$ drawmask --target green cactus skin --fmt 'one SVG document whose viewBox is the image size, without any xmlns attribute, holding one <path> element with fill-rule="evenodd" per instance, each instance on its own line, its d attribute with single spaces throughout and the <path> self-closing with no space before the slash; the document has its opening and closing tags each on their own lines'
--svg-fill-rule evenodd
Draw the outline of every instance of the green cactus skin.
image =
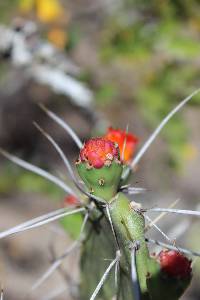
<svg viewBox="0 0 200 300">
<path fill-rule="evenodd" d="M 101 197 L 103 200 L 108 201 L 114 197 L 117 193 L 121 176 L 123 168 L 121 163 L 119 162 L 113 161 L 110 166 L 105 166 L 99 169 L 97 169 L 93 167 L 89 167 L 87 163 L 83 162 L 79 162 L 76 164 L 78 172 L 80 176 L 83 180 L 90 192 L 96 196 Z"/>
<path fill-rule="evenodd" d="M 156 259 L 151 257 L 145 239 L 145 220 L 140 205 L 130 201 L 122 192 L 118 192 L 120 185 L 120 180 L 123 169 L 122 164 L 113 161 L 110 166 L 105 166 L 99 169 L 92 168 L 88 168 L 88 164 L 84 162 L 77 162 L 77 171 L 91 193 L 105 200 L 107 204 L 120 251 L 121 255 L 120 260 L 120 275 L 119 284 L 126 287 L 118 290 L 117 300 L 135 300 L 132 292 L 131 271 L 131 248 L 135 242 L 139 243 L 139 248 L 136 253 L 136 266 L 141 294 L 141 300 L 160 300 L 161 294 L 163 300 L 178 300 L 190 283 L 191 277 L 183 280 L 176 278 L 169 278 L 162 273 L 160 266 Z M 88 227 L 88 235 L 93 230 L 99 231 L 95 242 L 91 240 L 83 245 L 81 262 L 82 272 L 81 299 L 84 300 L 89 299 L 95 287 L 95 282 L 97 284 L 103 274 L 102 265 L 106 268 L 104 263 L 98 268 L 94 267 L 97 263 L 99 255 L 103 258 L 113 256 L 117 249 L 115 243 L 110 239 L 113 239 L 111 229 L 105 207 L 101 211 L 102 217 L 99 218 L 98 208 L 94 209 L 92 217 L 93 220 Z M 115 289 L 113 285 L 113 276 L 112 274 L 96 299 L 109 300 L 115 295 Z M 91 272 L 97 275 L 90 281 L 86 275 Z M 99 228 L 94 228 L 97 223 Z M 88 280 L 91 282 L 88 287 Z M 103 252 L 99 253 L 102 248 Z"/>
<path fill-rule="evenodd" d="M 147 286 L 147 277 L 151 277 L 150 269 L 150 265 L 155 263 L 157 264 L 154 260 L 150 258 L 148 249 L 146 244 L 145 239 L 144 233 L 145 223 L 143 215 L 139 212 L 132 209 L 130 205 L 130 202 L 127 198 L 123 193 L 118 193 L 114 200 L 110 203 L 110 210 L 111 216 L 117 236 L 120 247 L 121 250 L 122 248 L 125 259 L 126 260 L 122 260 L 121 265 L 123 265 L 123 268 L 131 279 L 131 272 L 130 268 L 131 262 L 130 245 L 137 241 L 140 246 L 136 256 L 136 261 L 138 277 L 140 285 L 141 293 L 141 299 L 149 300 L 150 298 Z"/>
</svg>

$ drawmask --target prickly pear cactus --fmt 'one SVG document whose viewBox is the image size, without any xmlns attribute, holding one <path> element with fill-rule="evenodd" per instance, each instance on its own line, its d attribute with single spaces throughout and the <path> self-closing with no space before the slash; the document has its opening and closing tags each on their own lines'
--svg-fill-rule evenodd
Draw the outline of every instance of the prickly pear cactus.
<svg viewBox="0 0 200 300">
<path fill-rule="evenodd" d="M 166 251 L 165 255 L 160 255 L 161 259 L 150 256 L 145 237 L 145 221 L 141 205 L 129 200 L 123 192 L 123 188 L 121 185 L 121 177 L 125 163 L 120 158 L 119 145 L 105 138 L 95 138 L 86 142 L 80 152 L 80 156 L 76 164 L 79 175 L 87 187 L 92 196 L 97 197 L 91 215 L 91 223 L 87 226 L 88 236 L 82 248 L 81 267 L 82 275 L 81 290 L 81 299 L 94 299 L 90 298 L 96 287 L 98 282 L 100 282 L 105 271 L 107 262 L 103 259 L 108 258 L 116 257 L 115 264 L 116 271 L 115 286 L 114 285 L 113 271 L 108 274 L 109 279 L 101 288 L 98 295 L 94 294 L 95 299 L 101 299 L 108 300 L 112 299 L 127 300 L 133 299 L 156 300 L 160 299 L 161 292 L 167 295 L 165 299 L 177 300 L 182 294 L 189 284 L 191 277 L 190 261 L 175 251 L 175 259 L 170 261 L 167 257 L 171 254 Z M 176 270 L 170 273 L 170 267 L 166 263 L 172 264 L 171 268 Z M 182 268 L 178 269 L 178 264 L 182 264 Z M 180 262 L 176 262 L 179 258 Z"/>
<path fill-rule="evenodd" d="M 169 240 L 167 244 L 144 237 L 150 224 L 162 233 L 165 238 L 167 237 L 149 217 L 146 210 L 138 203 L 129 199 L 129 194 L 140 193 L 142 189 L 130 187 L 127 183 L 135 167 L 161 130 L 174 114 L 188 102 L 200 89 L 198 89 L 181 102 L 164 118 L 137 154 L 133 156 L 138 139 L 134 135 L 118 129 L 109 128 L 105 136 L 88 140 L 84 145 L 69 125 L 42 105 L 43 111 L 54 121 L 67 131 L 80 149 L 79 157 L 76 162 L 76 168 L 81 180 L 77 179 L 69 162 L 62 150 L 49 134 L 44 131 L 39 125 L 35 124 L 36 126 L 55 148 L 66 167 L 69 174 L 78 191 L 72 188 L 59 178 L 1 149 L 0 153 L 5 157 L 18 165 L 47 179 L 63 189 L 68 195 L 65 200 L 66 204 L 72 206 L 69 210 L 65 208 L 60 209 L 27 221 L 21 224 L 0 233 L 0 239 L 7 237 L 14 234 L 32 229 L 73 214 L 83 217 L 83 221 L 78 239 L 59 257 L 55 259 L 48 269 L 34 285 L 32 290 L 38 288 L 61 264 L 64 259 L 77 247 L 81 247 L 81 256 L 80 263 L 81 267 L 80 294 L 77 299 L 86 300 L 178 300 L 186 290 L 192 278 L 191 260 L 184 255 L 200 256 L 200 253 L 181 248 Z M 167 208 L 151 208 L 150 211 L 175 213 L 189 215 L 200 216 L 200 211 L 182 210 Z M 166 248 L 158 254 L 150 254 L 148 247 L 149 242 Z M 151 223 L 146 225 L 145 220 Z"/>
</svg>

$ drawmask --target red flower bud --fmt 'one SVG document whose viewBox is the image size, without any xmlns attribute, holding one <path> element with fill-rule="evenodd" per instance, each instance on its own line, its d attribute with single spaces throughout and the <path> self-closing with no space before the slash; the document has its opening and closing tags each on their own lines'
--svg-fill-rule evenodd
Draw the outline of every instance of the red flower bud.
<svg viewBox="0 0 200 300">
<path fill-rule="evenodd" d="M 70 206 L 74 206 L 79 204 L 80 203 L 78 199 L 73 195 L 67 195 L 64 200 L 64 206 L 68 206 L 66 207 Z"/>
<path fill-rule="evenodd" d="M 118 160 L 119 158 L 119 151 L 118 147 L 116 147 L 115 143 L 106 139 L 102 138 L 95 138 L 88 140 L 84 145 L 80 152 L 80 160 L 84 162 L 88 162 L 91 166 L 98 169 L 99 168 L 103 167 L 104 165 L 108 165 L 114 160 Z"/>
<path fill-rule="evenodd" d="M 135 151 L 136 146 L 138 142 L 138 138 L 134 135 L 130 133 L 126 133 L 125 129 L 124 131 L 119 129 L 114 129 L 111 127 L 109 128 L 108 128 L 105 138 L 111 141 L 116 142 L 119 146 L 121 157 L 123 151 L 124 145 L 125 142 L 124 157 L 124 161 L 126 162 L 130 160 L 132 158 Z"/>
<path fill-rule="evenodd" d="M 159 258 L 162 271 L 172 277 L 186 278 L 190 276 L 191 274 L 192 269 L 191 266 L 191 260 L 190 260 L 182 254 L 180 252 L 173 250 L 168 250 L 164 251 L 161 251 L 159 254 Z"/>
</svg>

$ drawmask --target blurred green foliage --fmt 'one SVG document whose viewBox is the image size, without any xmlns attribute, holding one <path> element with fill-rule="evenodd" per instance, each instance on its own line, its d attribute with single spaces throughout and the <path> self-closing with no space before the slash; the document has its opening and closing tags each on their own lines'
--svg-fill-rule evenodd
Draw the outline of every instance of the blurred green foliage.
<svg viewBox="0 0 200 300">
<path fill-rule="evenodd" d="M 30 172 L 25 171 L 22 169 L 17 167 L 11 163 L 6 163 L 2 168 L 0 174 L 0 192 L 1 194 L 5 194 L 14 192 L 17 193 L 18 191 L 27 192 L 33 192 L 33 193 L 37 192 L 48 196 L 50 199 L 55 200 L 63 199 L 65 194 L 62 190 L 55 185 L 48 181 L 42 178 L 41 177 Z"/>
<path fill-rule="evenodd" d="M 200 8 L 200 1 L 141 1 L 134 0 L 130 1 L 123 1 L 123 8 L 116 15 L 109 19 L 102 33 L 102 39 L 101 58 L 105 63 L 121 65 L 123 73 L 126 68 L 130 78 L 130 69 L 133 78 L 136 78 L 136 84 L 133 80 L 132 90 L 128 92 L 132 95 L 133 101 L 137 102 L 141 115 L 149 126 L 153 129 L 157 126 L 162 119 L 176 104 L 199 86 L 199 78 L 200 72 L 199 68 L 200 38 L 200 19 L 197 12 Z M 167 126 L 163 133 L 169 148 L 169 161 L 174 166 L 178 166 L 183 159 L 182 154 L 187 146 L 188 134 L 187 126 L 179 113 Z M 199 95 L 190 103 L 193 105 L 199 103 Z"/>
<path fill-rule="evenodd" d="M 115 99 L 115 98 L 117 94 L 117 89 L 115 85 L 111 83 L 103 83 L 96 92 L 95 99 L 98 105 L 101 106 L 106 106 L 104 105 L 109 104 L 111 99 Z"/>
<path fill-rule="evenodd" d="M 0 0 L 0 18 L 1 22 L 5 22 L 8 23 L 10 22 L 10 18 L 14 13 L 15 12 L 16 14 L 16 9 L 19 1 L 17 0 Z"/>
</svg>

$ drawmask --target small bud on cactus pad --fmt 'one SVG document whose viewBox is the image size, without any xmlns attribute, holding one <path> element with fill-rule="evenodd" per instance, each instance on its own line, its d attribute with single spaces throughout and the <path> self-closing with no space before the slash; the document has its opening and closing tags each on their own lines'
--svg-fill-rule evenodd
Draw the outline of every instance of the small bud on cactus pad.
<svg viewBox="0 0 200 300">
<path fill-rule="evenodd" d="M 64 199 L 64 206 L 68 207 L 69 206 L 74 206 L 79 204 L 80 203 L 77 198 L 78 197 L 76 197 L 73 195 L 67 195 Z"/>
<path fill-rule="evenodd" d="M 115 159 L 119 160 L 119 148 L 111 141 L 107 140 L 103 138 L 94 138 L 87 141 L 84 146 L 80 152 L 80 157 L 81 161 L 84 161 L 89 163 L 92 167 L 97 168 L 97 169 L 102 167 L 107 164 L 108 164 L 109 160 L 111 162 Z"/>
<path fill-rule="evenodd" d="M 115 143 L 104 138 L 92 138 L 86 142 L 80 152 L 79 159 L 76 164 L 77 169 L 80 176 L 88 188 L 91 193 L 104 199 L 105 200 L 109 200 L 116 195 L 118 190 L 122 172 L 123 168 L 122 164 L 120 160 L 120 154 L 118 146 Z"/>
<path fill-rule="evenodd" d="M 191 260 L 190 260 L 182 254 L 180 252 L 173 250 L 167 250 L 165 251 L 161 251 L 159 254 L 159 258 L 162 271 L 171 277 L 180 278 L 184 279 L 185 278 L 190 277 L 192 269 L 191 266 Z"/>
<path fill-rule="evenodd" d="M 111 127 L 109 127 L 105 136 L 104 137 L 109 140 L 117 143 L 119 147 L 121 156 L 122 156 L 123 148 L 124 148 L 124 144 L 125 142 L 124 157 L 124 161 L 127 162 L 132 158 L 135 151 L 136 146 L 138 142 L 138 138 L 134 135 L 130 133 L 126 133 L 125 129 L 124 131 L 119 129 L 114 129 Z"/>
</svg>

